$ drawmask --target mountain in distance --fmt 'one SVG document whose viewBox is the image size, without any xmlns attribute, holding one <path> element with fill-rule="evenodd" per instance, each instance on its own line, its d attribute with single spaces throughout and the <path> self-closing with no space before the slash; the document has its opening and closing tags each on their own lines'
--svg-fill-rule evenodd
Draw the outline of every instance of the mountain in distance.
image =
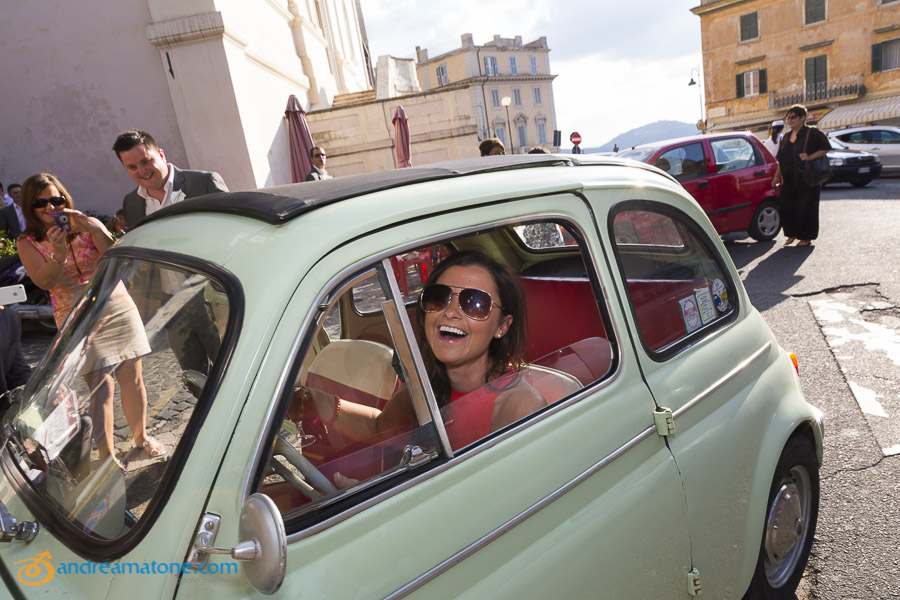
<svg viewBox="0 0 900 600">
<path fill-rule="evenodd" d="M 618 135 L 602 146 L 598 147 L 582 148 L 583 153 L 606 152 L 612 152 L 616 145 L 620 151 L 637 145 L 675 138 L 699 134 L 695 124 L 662 120 L 639 127 Z"/>
</svg>

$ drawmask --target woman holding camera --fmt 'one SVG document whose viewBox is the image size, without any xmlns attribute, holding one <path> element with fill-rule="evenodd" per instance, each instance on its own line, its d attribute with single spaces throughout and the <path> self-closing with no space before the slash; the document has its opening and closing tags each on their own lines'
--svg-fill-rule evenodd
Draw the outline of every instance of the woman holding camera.
<svg viewBox="0 0 900 600">
<path fill-rule="evenodd" d="M 74 209 L 71 197 L 60 181 L 50 173 L 39 173 L 28 178 L 23 185 L 23 209 L 27 226 L 16 242 L 20 258 L 33 283 L 50 292 L 56 324 L 61 328 L 74 305 L 89 285 L 101 256 L 113 243 L 113 238 L 102 222 Z M 123 411 L 133 436 L 133 445 L 144 450 L 151 458 L 165 454 L 165 447 L 146 433 L 147 396 L 142 377 L 141 356 L 151 351 L 140 316 L 124 285 L 121 281 L 113 292 L 113 297 L 101 328 L 87 335 L 81 371 L 90 389 L 94 439 L 103 457 L 109 455 L 120 468 L 125 469 L 116 456 L 113 436 L 114 424 L 113 405 L 114 387 L 113 374 L 120 384 Z"/>
</svg>

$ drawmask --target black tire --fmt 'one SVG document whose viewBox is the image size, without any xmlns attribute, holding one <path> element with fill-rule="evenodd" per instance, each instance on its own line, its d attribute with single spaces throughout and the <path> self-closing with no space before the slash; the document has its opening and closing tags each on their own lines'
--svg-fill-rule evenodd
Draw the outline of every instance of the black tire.
<svg viewBox="0 0 900 600">
<path fill-rule="evenodd" d="M 778 234 L 781 228 L 781 222 L 779 206 L 775 200 L 765 200 L 759 204 L 752 218 L 748 228 L 748 233 L 750 237 L 757 241 L 768 241 L 774 239 Z"/>
<path fill-rule="evenodd" d="M 819 478 L 818 463 L 814 446 L 806 437 L 794 437 L 787 443 L 776 468 L 767 504 L 764 526 L 758 561 L 751 584 L 743 599 L 790 600 L 795 598 L 794 593 L 801 579 L 808 560 L 816 528 L 819 504 Z"/>
<path fill-rule="evenodd" d="M 864 187 L 873 181 L 870 178 L 869 180 L 861 181 L 854 181 L 850 184 L 854 187 L 860 187 L 858 188 Z"/>
</svg>

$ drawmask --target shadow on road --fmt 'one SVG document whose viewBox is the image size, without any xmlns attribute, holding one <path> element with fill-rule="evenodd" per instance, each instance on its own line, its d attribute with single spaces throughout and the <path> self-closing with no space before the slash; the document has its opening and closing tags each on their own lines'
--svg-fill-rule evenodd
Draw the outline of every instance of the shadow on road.
<svg viewBox="0 0 900 600">
<path fill-rule="evenodd" d="M 785 292 L 799 282 L 803 277 L 796 274 L 800 267 L 810 256 L 814 247 L 791 247 L 778 249 L 743 274 L 744 284 L 755 307 L 760 311 L 774 307 L 788 297 Z M 757 242 L 755 243 L 733 243 L 726 245 L 731 257 L 738 269 L 742 271 L 749 265 L 772 249 L 776 242 Z"/>
</svg>

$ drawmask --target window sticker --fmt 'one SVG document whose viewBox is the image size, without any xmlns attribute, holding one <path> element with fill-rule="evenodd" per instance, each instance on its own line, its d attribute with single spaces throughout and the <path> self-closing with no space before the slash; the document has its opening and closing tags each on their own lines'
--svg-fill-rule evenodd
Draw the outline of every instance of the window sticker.
<svg viewBox="0 0 900 600">
<path fill-rule="evenodd" d="M 684 322 L 686 327 L 687 333 L 691 333 L 700 327 L 701 323 L 701 319 L 700 314 L 695 296 L 692 295 L 679 301 L 681 308 Z"/>
<path fill-rule="evenodd" d="M 703 324 L 707 324 L 715 319 L 717 315 L 714 301 L 709 289 L 706 286 L 694 289 L 696 299 L 698 303 L 698 307 Z"/>
<path fill-rule="evenodd" d="M 721 313 L 727 312 L 729 310 L 730 306 L 727 289 L 721 279 L 714 279 L 712 286 L 712 293 L 716 309 Z"/>
</svg>

